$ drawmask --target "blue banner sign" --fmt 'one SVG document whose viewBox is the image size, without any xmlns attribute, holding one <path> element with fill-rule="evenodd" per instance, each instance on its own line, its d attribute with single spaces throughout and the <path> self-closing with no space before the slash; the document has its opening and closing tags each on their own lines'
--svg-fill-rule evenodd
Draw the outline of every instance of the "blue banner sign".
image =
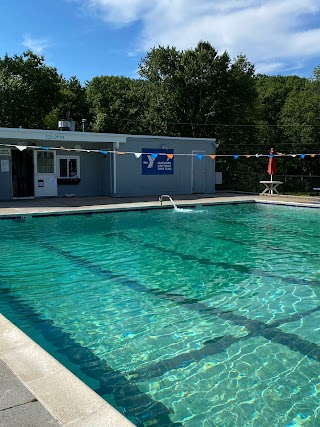
<svg viewBox="0 0 320 427">
<path fill-rule="evenodd" d="M 174 154 L 174 149 L 156 149 L 142 148 L 142 175 L 167 175 L 174 174 L 174 157 L 170 158 L 165 155 L 168 154 Z"/>
</svg>

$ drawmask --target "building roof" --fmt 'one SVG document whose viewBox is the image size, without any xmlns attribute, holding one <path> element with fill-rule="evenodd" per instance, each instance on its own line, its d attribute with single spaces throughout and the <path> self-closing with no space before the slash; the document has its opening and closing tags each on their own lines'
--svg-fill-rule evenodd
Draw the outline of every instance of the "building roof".
<svg viewBox="0 0 320 427">
<path fill-rule="evenodd" d="M 64 131 L 56 130 L 29 129 L 19 128 L 6 128 L 0 127 L 0 142 L 11 140 L 12 143 L 42 141 L 63 143 L 64 142 L 75 142 L 79 143 L 83 142 L 92 143 L 105 143 L 109 142 L 120 143 L 125 143 L 130 141 L 130 139 L 157 139 L 177 141 L 181 140 L 186 141 L 198 141 L 212 143 L 216 143 L 216 138 L 197 138 L 179 137 L 163 136 L 141 135 L 120 134 L 104 133 Z"/>
</svg>

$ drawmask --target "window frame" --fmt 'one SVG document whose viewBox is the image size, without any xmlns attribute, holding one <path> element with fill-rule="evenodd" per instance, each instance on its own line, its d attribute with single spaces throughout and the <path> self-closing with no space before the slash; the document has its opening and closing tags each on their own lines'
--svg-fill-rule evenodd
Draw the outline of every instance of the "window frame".
<svg viewBox="0 0 320 427">
<path fill-rule="evenodd" d="M 55 175 L 56 173 L 56 158 L 57 158 L 56 154 L 54 150 L 48 150 L 44 151 L 40 150 L 35 150 L 34 162 L 35 170 L 35 174 L 38 175 Z M 53 159 L 45 159 L 43 159 L 48 161 L 50 160 L 54 161 L 52 165 L 41 165 L 41 164 L 38 160 L 38 155 L 39 153 L 43 154 L 47 154 L 49 153 L 53 154 Z M 47 172 L 39 171 L 39 167 L 48 167 L 53 166 L 53 171 L 49 172 Z"/>
<path fill-rule="evenodd" d="M 80 179 L 80 156 L 66 155 L 60 155 L 58 156 L 57 157 L 57 163 L 56 161 L 57 167 L 57 178 L 63 180 L 76 180 Z M 68 177 L 62 176 L 61 177 L 60 170 L 60 160 L 67 160 L 67 173 L 69 173 L 69 161 L 72 160 L 76 160 L 77 164 L 77 175 L 73 177 L 67 176 Z"/>
</svg>

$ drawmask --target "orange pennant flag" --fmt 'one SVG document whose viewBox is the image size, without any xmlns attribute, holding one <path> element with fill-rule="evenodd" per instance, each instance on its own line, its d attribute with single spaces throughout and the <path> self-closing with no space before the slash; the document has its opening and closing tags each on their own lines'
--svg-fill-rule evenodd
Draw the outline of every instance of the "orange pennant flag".
<svg viewBox="0 0 320 427">
<path fill-rule="evenodd" d="M 250 155 L 245 155 L 246 158 L 250 158 L 252 156 Z"/>
<path fill-rule="evenodd" d="M 310 154 L 310 157 L 315 157 L 317 155 L 315 154 Z"/>
<path fill-rule="evenodd" d="M 210 155 L 210 158 L 215 159 L 216 157 L 216 155 Z"/>
<path fill-rule="evenodd" d="M 125 153 L 126 152 L 121 152 L 117 151 L 116 153 L 120 155 L 124 155 Z"/>
<path fill-rule="evenodd" d="M 168 155 L 167 153 L 167 158 L 172 159 L 174 156 L 174 154 L 169 153 Z"/>
</svg>

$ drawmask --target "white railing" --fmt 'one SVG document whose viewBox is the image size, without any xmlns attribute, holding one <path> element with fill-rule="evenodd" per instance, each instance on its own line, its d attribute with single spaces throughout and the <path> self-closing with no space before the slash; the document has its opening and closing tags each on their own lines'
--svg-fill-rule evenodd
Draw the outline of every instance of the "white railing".
<svg viewBox="0 0 320 427">
<path fill-rule="evenodd" d="M 159 197 L 159 201 L 161 204 L 162 206 L 163 199 L 164 197 L 169 199 L 173 206 L 175 210 L 177 210 L 177 206 L 176 205 L 171 197 L 172 196 L 166 195 L 162 195 Z"/>
</svg>

